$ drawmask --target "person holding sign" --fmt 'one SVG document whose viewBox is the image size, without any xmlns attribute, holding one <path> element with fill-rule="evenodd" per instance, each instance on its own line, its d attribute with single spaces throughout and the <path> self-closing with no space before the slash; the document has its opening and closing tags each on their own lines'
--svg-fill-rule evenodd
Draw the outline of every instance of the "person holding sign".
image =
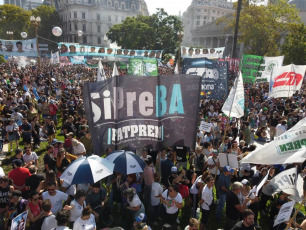
<svg viewBox="0 0 306 230">
<path fill-rule="evenodd" d="M 208 170 L 216 180 L 216 181 L 219 179 L 217 179 L 220 174 L 220 169 L 219 171 L 220 164 L 218 156 L 218 151 L 216 150 L 212 150 L 212 156 L 209 156 L 208 159 Z"/>
</svg>

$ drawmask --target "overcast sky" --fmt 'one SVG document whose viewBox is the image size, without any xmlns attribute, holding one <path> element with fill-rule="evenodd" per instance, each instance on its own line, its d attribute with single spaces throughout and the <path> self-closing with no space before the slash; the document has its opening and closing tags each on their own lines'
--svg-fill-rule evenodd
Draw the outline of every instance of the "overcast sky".
<svg viewBox="0 0 306 230">
<path fill-rule="evenodd" d="M 164 8 L 169 15 L 178 15 L 180 10 L 182 14 L 188 7 L 191 4 L 192 0 L 145 0 L 147 4 L 150 15 L 156 12 L 156 8 Z M 0 4 L 3 4 L 3 0 L 0 0 Z"/>
</svg>

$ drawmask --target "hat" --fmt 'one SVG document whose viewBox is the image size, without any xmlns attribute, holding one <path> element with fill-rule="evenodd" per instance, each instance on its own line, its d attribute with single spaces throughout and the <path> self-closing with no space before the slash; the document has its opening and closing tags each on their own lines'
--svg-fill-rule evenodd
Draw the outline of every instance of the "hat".
<svg viewBox="0 0 306 230">
<path fill-rule="evenodd" d="M 212 150 L 212 154 L 218 154 L 218 151 L 214 149 Z"/>
<path fill-rule="evenodd" d="M 72 136 L 73 138 L 74 134 L 73 132 L 70 132 L 66 135 L 68 136 Z"/>
<path fill-rule="evenodd" d="M 175 167 L 174 165 L 171 169 L 171 174 L 174 174 L 178 172 L 176 165 Z"/>
<path fill-rule="evenodd" d="M 263 108 L 264 112 L 265 111 L 269 109 L 266 107 Z"/>
<path fill-rule="evenodd" d="M 74 139 L 72 141 L 72 146 L 77 146 L 80 142 L 78 140 Z"/>
<path fill-rule="evenodd" d="M 244 179 L 240 182 L 244 185 L 250 185 L 250 182 L 246 179 Z"/>
<path fill-rule="evenodd" d="M 245 143 L 245 141 L 244 140 L 240 140 L 239 144 L 240 143 Z"/>
<path fill-rule="evenodd" d="M 137 222 L 141 222 L 145 220 L 146 218 L 145 214 L 143 213 L 141 213 L 135 218 Z"/>
<path fill-rule="evenodd" d="M 223 172 L 229 172 L 233 173 L 235 171 L 229 166 L 224 166 L 223 170 L 225 171 Z"/>
<path fill-rule="evenodd" d="M 13 161 L 13 165 L 14 163 L 17 167 L 21 167 L 22 165 L 22 160 L 20 159 L 16 159 Z"/>
</svg>

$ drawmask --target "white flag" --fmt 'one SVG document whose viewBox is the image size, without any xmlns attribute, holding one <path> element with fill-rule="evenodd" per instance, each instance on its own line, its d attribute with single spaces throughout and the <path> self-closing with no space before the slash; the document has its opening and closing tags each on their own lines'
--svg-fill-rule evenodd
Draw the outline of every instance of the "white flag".
<svg viewBox="0 0 306 230">
<path fill-rule="evenodd" d="M 262 74 L 261 75 L 261 76 L 256 78 L 256 81 L 260 81 L 261 80 L 264 82 L 270 82 L 271 74 L 273 73 L 273 69 L 279 67 L 281 67 L 283 64 L 284 56 L 277 56 L 275 57 L 264 57 L 264 60 L 262 65 L 261 63 L 261 68 L 263 68 L 263 71 L 257 71 Z"/>
<path fill-rule="evenodd" d="M 114 62 L 113 72 L 112 73 L 112 77 L 120 75 L 116 65 L 116 62 Z"/>
<path fill-rule="evenodd" d="M 98 65 L 97 78 L 97 82 L 101 81 L 105 81 L 106 79 L 106 78 L 103 66 L 101 60 L 99 59 Z"/>
<path fill-rule="evenodd" d="M 264 164 L 268 165 L 281 164 L 296 163 L 303 162 L 305 159 L 304 155 L 306 150 L 306 118 L 304 118 L 297 123 L 297 124 L 287 131 L 278 137 L 273 141 L 262 146 L 253 151 L 244 158 L 242 159 L 241 163 L 245 163 Z"/>
<path fill-rule="evenodd" d="M 50 63 L 53 64 L 54 64 L 53 54 L 51 50 L 51 52 Z"/>
<path fill-rule="evenodd" d="M 223 113 L 230 117 L 240 118 L 241 117 L 244 115 L 244 104 L 245 100 L 244 95 L 244 90 L 242 74 L 243 73 L 239 72 L 239 76 L 236 79 L 234 83 L 234 86 L 232 87 L 228 97 L 224 104 L 222 108 Z"/>
<path fill-rule="evenodd" d="M 174 70 L 174 74 L 179 74 L 178 61 L 177 62 Z"/>
<path fill-rule="evenodd" d="M 55 64 L 60 62 L 59 59 L 59 52 L 58 51 L 54 53 L 51 52 L 51 60 L 50 60 L 52 64 Z"/>
<path fill-rule="evenodd" d="M 273 72 L 271 77 L 270 84 L 269 97 L 277 98 L 282 97 L 291 97 L 295 92 L 301 88 L 303 82 L 303 78 L 305 74 L 306 69 L 306 65 L 296 65 L 293 64 L 289 65 L 273 69 Z"/>
</svg>

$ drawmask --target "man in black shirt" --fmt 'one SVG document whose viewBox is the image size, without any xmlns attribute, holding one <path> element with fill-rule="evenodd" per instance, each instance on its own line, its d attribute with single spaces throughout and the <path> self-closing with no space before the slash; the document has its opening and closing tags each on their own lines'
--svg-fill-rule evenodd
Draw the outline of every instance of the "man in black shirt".
<svg viewBox="0 0 306 230">
<path fill-rule="evenodd" d="M 239 219 L 240 215 L 246 208 L 246 204 L 250 201 L 250 197 L 247 197 L 242 205 L 241 205 L 237 195 L 241 192 L 243 185 L 241 182 L 234 182 L 231 187 L 231 190 L 227 192 L 226 199 L 226 223 L 224 229 L 227 230 L 231 230 L 235 224 L 236 224 Z"/>
<path fill-rule="evenodd" d="M 184 146 L 174 146 L 173 149 L 174 152 L 176 157 L 177 165 L 177 166 L 179 170 L 181 165 L 183 168 L 187 168 L 187 161 L 188 147 Z"/>
<path fill-rule="evenodd" d="M 44 161 L 45 167 L 46 172 L 49 172 L 51 170 L 56 171 L 56 160 L 54 158 L 53 153 L 54 147 L 50 145 L 47 148 L 47 152 L 44 157 Z"/>
<path fill-rule="evenodd" d="M 69 116 L 67 122 L 64 124 L 63 129 L 64 134 L 65 138 L 67 138 L 67 134 L 71 132 L 75 134 L 75 130 L 73 122 L 74 121 L 74 117 L 73 116 Z"/>
<path fill-rule="evenodd" d="M 30 194 L 31 191 L 36 191 L 37 188 L 41 181 L 44 180 L 44 176 L 39 174 L 37 174 L 37 167 L 35 165 L 31 165 L 30 167 L 29 165 L 29 170 L 31 174 L 31 176 L 26 179 L 25 184 L 27 190 L 27 194 Z"/>
<path fill-rule="evenodd" d="M 238 222 L 234 226 L 231 230 L 255 230 L 254 217 L 255 216 L 252 210 L 246 209 L 243 213 L 243 220 Z"/>
</svg>

